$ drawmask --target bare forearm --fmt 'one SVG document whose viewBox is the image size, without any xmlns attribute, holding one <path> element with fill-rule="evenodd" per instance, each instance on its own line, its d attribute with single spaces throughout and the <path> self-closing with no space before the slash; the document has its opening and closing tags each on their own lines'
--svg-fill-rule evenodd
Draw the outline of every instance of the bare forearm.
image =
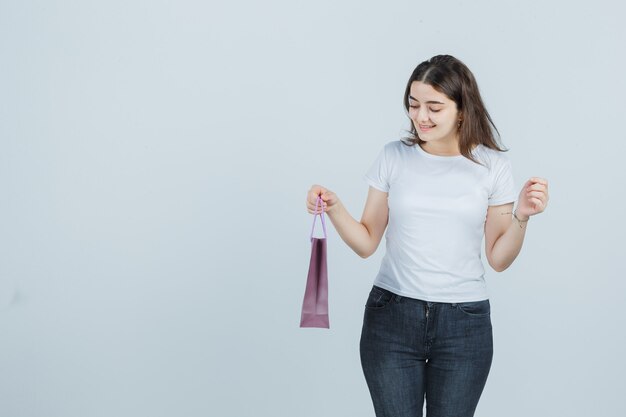
<svg viewBox="0 0 626 417">
<path fill-rule="evenodd" d="M 493 266 L 496 271 L 500 272 L 508 268 L 514 261 L 520 252 L 522 247 L 528 222 L 522 221 L 527 219 L 520 218 L 521 222 L 512 217 L 512 222 L 504 234 L 498 238 L 493 247 L 492 252 L 492 258 Z"/>
<path fill-rule="evenodd" d="M 355 220 L 348 212 L 340 201 L 327 213 L 334 227 L 342 239 L 355 253 L 364 258 L 369 257 L 370 243 L 370 235 L 366 227 L 361 223 Z"/>
</svg>

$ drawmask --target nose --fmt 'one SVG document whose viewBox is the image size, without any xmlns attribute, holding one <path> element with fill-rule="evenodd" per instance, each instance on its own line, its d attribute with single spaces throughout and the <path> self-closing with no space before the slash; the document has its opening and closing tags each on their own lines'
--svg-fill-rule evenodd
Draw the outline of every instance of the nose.
<svg viewBox="0 0 626 417">
<path fill-rule="evenodd" d="M 429 116 L 427 110 L 424 105 L 423 107 L 419 108 L 417 114 L 416 119 L 418 123 L 423 124 L 429 124 Z"/>
</svg>

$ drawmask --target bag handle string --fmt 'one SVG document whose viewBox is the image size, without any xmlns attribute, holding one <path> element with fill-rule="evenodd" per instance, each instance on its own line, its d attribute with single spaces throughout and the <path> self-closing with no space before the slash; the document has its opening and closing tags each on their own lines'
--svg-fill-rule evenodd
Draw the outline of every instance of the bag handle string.
<svg viewBox="0 0 626 417">
<path fill-rule="evenodd" d="M 310 240 L 313 241 L 313 232 L 315 227 L 315 223 L 318 214 L 320 215 L 324 234 L 324 238 L 327 238 L 327 234 L 325 224 L 323 206 L 323 202 L 320 195 L 319 194 L 316 203 L 313 224 L 311 233 Z M 318 213 L 318 203 L 320 207 L 320 213 Z"/>
</svg>

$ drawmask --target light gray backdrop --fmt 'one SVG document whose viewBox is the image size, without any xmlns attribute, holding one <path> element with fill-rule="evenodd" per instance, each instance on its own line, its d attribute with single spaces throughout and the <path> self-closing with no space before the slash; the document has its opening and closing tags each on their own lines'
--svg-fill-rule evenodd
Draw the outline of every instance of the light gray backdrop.
<svg viewBox="0 0 626 417">
<path fill-rule="evenodd" d="M 368 188 L 361 177 L 385 142 L 399 138 L 409 126 L 402 107 L 402 94 L 411 71 L 420 61 L 444 52 L 458 57 L 472 69 L 512 160 L 518 189 L 531 175 L 548 178 L 552 197 L 546 211 L 530 220 L 524 247 L 515 264 L 500 274 L 485 266 L 492 305 L 495 351 L 491 372 L 476 416 L 624 416 L 625 335 L 624 226 L 625 145 L 624 8 L 619 1 L 434 2 L 286 1 L 203 2 L 199 1 L 0 1 L 0 7 L 0 413 L 1 417 L 170 416 L 374 416 L 373 409 L 360 366 L 358 350 L 364 303 L 384 253 L 384 240 L 375 255 L 365 261 L 351 251 L 328 222 L 331 330 L 298 328 L 310 251 L 311 216 L 305 209 L 305 192 L 316 182 L 336 192 L 354 217 L 360 219 Z"/>
</svg>

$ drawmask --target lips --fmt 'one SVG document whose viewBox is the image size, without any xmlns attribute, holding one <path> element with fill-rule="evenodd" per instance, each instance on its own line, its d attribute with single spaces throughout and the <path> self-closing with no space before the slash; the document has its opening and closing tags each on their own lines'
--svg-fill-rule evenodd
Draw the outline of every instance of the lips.
<svg viewBox="0 0 626 417">
<path fill-rule="evenodd" d="M 437 125 L 433 125 L 427 126 L 429 125 L 419 125 L 420 130 L 425 131 L 426 131 L 430 130 L 436 126 Z"/>
</svg>

